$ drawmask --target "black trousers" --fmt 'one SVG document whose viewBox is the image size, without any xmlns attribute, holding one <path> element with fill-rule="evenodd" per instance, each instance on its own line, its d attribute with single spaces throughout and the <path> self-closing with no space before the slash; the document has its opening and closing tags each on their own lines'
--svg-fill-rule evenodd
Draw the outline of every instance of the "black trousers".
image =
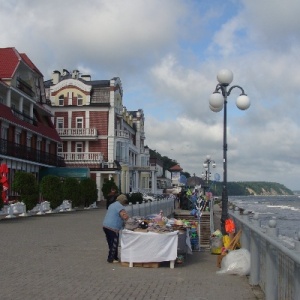
<svg viewBox="0 0 300 300">
<path fill-rule="evenodd" d="M 109 250 L 107 261 L 109 262 L 113 262 L 113 260 L 118 260 L 118 255 L 119 237 L 119 233 L 116 232 L 107 228 L 103 227 L 104 233 L 105 231 L 106 239 L 108 244 Z"/>
</svg>

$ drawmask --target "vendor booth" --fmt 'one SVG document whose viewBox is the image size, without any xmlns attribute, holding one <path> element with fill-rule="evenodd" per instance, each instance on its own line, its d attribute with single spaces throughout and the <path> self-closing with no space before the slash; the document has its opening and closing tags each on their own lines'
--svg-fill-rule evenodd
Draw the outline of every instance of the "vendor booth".
<svg viewBox="0 0 300 300">
<path fill-rule="evenodd" d="M 157 262 L 170 261 L 170 268 L 174 268 L 174 264 L 177 257 L 178 241 L 178 231 L 168 232 L 164 233 L 146 232 L 140 232 L 132 231 L 124 229 L 121 236 L 121 262 L 129 262 L 129 266 L 132 267 L 134 262 L 144 263 L 151 262 Z"/>
<path fill-rule="evenodd" d="M 195 222 L 183 222 L 182 220 L 170 219 L 163 217 L 162 211 L 159 215 L 153 215 L 145 217 L 133 217 L 128 220 L 125 225 L 125 229 L 121 231 L 120 237 L 121 253 L 121 263 L 130 267 L 152 263 L 156 266 L 161 262 L 170 262 L 170 268 L 174 268 L 175 262 L 178 261 L 178 256 L 189 254 L 192 254 L 192 249 L 190 235 L 191 228 L 196 226 Z"/>
</svg>

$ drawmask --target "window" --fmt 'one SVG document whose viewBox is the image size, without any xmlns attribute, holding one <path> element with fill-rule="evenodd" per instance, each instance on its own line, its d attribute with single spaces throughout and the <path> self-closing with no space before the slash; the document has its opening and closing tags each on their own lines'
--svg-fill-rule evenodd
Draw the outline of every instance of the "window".
<svg viewBox="0 0 300 300">
<path fill-rule="evenodd" d="M 1 138 L 6 140 L 7 138 L 7 130 L 9 130 L 5 127 L 1 127 Z"/>
<path fill-rule="evenodd" d="M 31 147 L 31 137 L 27 137 L 26 143 L 27 147 Z"/>
<path fill-rule="evenodd" d="M 63 153 L 63 148 L 62 144 L 58 144 L 57 147 L 57 155 L 63 157 L 62 151 Z"/>
<path fill-rule="evenodd" d="M 15 136 L 15 142 L 16 144 L 20 144 L 20 138 L 21 132 L 17 131 L 16 131 Z"/>
<path fill-rule="evenodd" d="M 77 142 L 76 145 L 76 152 L 83 152 L 83 143 L 79 142 Z"/>
<path fill-rule="evenodd" d="M 78 94 L 77 97 L 77 106 L 82 106 L 83 104 L 83 97 L 82 96 Z"/>
<path fill-rule="evenodd" d="M 57 126 L 56 124 L 57 128 L 58 129 L 63 129 L 64 127 L 64 119 L 60 117 L 58 118 L 57 119 Z"/>
<path fill-rule="evenodd" d="M 83 155 L 85 155 L 81 152 L 83 152 L 83 143 L 81 142 L 77 142 L 76 145 L 76 149 L 77 155 L 76 153 L 77 160 L 83 160 Z"/>
<path fill-rule="evenodd" d="M 36 150 L 40 151 L 41 149 L 41 140 L 37 140 L 36 149 Z"/>
<path fill-rule="evenodd" d="M 77 117 L 76 120 L 76 128 L 78 128 L 82 129 L 83 127 L 83 118 L 81 117 Z"/>
<path fill-rule="evenodd" d="M 60 95 L 59 98 L 59 106 L 64 106 L 64 95 Z"/>
</svg>

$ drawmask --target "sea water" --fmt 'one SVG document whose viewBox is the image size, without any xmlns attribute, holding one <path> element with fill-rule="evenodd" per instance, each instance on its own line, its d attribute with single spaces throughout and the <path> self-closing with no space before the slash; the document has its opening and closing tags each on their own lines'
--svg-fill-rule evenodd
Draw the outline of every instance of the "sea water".
<svg viewBox="0 0 300 300">
<path fill-rule="evenodd" d="M 229 197 L 229 202 L 252 213 L 258 213 L 262 228 L 266 228 L 270 219 L 275 219 L 277 223 L 277 227 L 279 230 L 279 238 L 285 243 L 287 247 L 294 245 L 295 238 L 300 230 L 300 196 L 294 195 L 296 196 L 239 196 Z"/>
</svg>

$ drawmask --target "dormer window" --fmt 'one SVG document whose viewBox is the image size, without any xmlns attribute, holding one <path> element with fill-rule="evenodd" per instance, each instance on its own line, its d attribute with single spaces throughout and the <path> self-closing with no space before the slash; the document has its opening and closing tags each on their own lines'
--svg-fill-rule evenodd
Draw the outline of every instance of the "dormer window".
<svg viewBox="0 0 300 300">
<path fill-rule="evenodd" d="M 59 106 L 64 106 L 64 95 L 60 95 L 59 98 Z"/>
</svg>

